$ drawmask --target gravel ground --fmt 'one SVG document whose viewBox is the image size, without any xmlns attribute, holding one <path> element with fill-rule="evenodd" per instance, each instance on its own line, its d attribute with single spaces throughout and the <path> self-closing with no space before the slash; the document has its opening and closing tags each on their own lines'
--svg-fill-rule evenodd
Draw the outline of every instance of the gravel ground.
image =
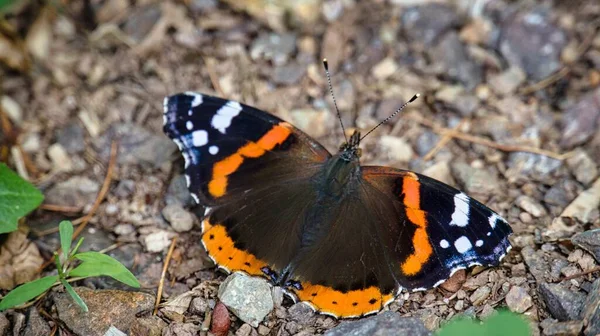
<svg viewBox="0 0 600 336">
<path fill-rule="evenodd" d="M 246 2 L 205 0 L 158 1 L 84 0 L 41 5 L 32 1 L 19 1 L 8 13 L 0 28 L 0 97 L 6 126 L 0 134 L 0 158 L 44 191 L 47 205 L 27 218 L 28 234 L 11 234 L 0 249 L 0 288 L 7 289 L 38 274 L 35 270 L 60 246 L 55 228 L 60 220 L 77 218 L 90 211 L 105 178 L 112 141 L 119 141 L 119 150 L 108 192 L 84 232 L 84 250 L 105 250 L 132 270 L 144 287 L 140 294 L 108 278 L 93 278 L 76 283 L 90 309 L 84 317 L 57 288 L 34 307 L 0 314 L 0 334 L 43 335 L 60 326 L 63 335 L 103 335 L 110 326 L 132 335 L 207 335 L 278 335 L 347 334 L 350 326 L 358 335 L 401 330 L 426 336 L 456 315 L 486 318 L 505 306 L 530 320 L 534 335 L 596 335 L 600 333 L 600 285 L 598 263 L 600 259 L 600 131 L 600 3 L 593 0 L 565 2 L 539 1 L 453 1 L 255 0 Z M 499 267 L 461 271 L 439 289 L 401 295 L 381 315 L 346 323 L 315 313 L 283 296 L 280 289 L 240 276 L 231 277 L 219 288 L 227 276 L 215 270 L 199 242 L 199 216 L 204 210 L 193 207 L 182 173 L 183 163 L 176 148 L 162 132 L 162 97 L 188 89 L 237 100 L 267 110 L 296 125 L 336 152 L 342 137 L 320 62 L 324 56 L 328 59 L 337 100 L 345 125 L 365 130 L 375 125 L 417 92 L 423 96 L 363 142 L 363 163 L 411 169 L 455 186 L 499 212 L 511 224 L 513 248 Z M 173 237 L 178 237 L 169 265 L 163 295 L 164 306 L 153 317 L 152 309 L 165 258 Z M 237 291 L 249 296 L 267 292 L 239 309 L 221 304 L 218 298 Z"/>
</svg>

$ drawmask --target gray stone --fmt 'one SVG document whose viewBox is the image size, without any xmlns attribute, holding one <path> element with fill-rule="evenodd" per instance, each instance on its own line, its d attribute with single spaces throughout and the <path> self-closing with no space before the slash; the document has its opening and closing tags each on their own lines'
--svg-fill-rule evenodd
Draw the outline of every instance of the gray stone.
<svg viewBox="0 0 600 336">
<path fill-rule="evenodd" d="M 518 14 L 512 19 L 507 20 L 502 28 L 502 36 L 500 42 L 500 50 L 502 54 L 508 61 L 511 65 L 521 67 L 534 80 L 541 80 L 560 68 L 560 54 L 562 49 L 567 43 L 566 33 L 549 21 L 550 17 L 550 10 L 540 7 L 525 13 Z"/>
<path fill-rule="evenodd" d="M 71 206 L 83 208 L 84 206 L 93 204 L 100 189 L 100 187 L 98 183 L 86 177 L 76 176 L 72 176 L 69 180 L 58 183 L 48 190 L 45 195 L 46 197 L 45 202 L 52 204 Z"/>
<path fill-rule="evenodd" d="M 151 316 L 137 318 L 133 323 L 131 327 L 129 332 L 131 336 L 161 336 L 163 332 L 167 325 L 165 321 L 163 321 L 159 316 L 149 315 Z"/>
<path fill-rule="evenodd" d="M 150 5 L 138 8 L 128 15 L 123 27 L 123 31 L 137 42 L 141 42 L 151 30 L 156 22 L 161 18 L 161 10 L 156 4 Z"/>
<path fill-rule="evenodd" d="M 538 176 L 543 177 L 557 170 L 562 164 L 560 160 L 537 154 L 520 152 L 509 153 L 508 166 L 508 170 L 506 175 L 510 177 L 515 176 Z"/>
<path fill-rule="evenodd" d="M 298 302 L 289 308 L 288 312 L 291 319 L 305 326 L 311 325 L 315 318 L 315 314 L 313 309 L 307 304 L 302 302 Z"/>
<path fill-rule="evenodd" d="M 85 148 L 84 137 L 84 131 L 83 127 L 76 123 L 71 123 L 57 131 L 57 140 L 60 145 L 65 149 L 67 153 L 72 154 L 83 152 Z"/>
<path fill-rule="evenodd" d="M 600 263 L 600 229 L 594 229 L 583 232 L 575 234 L 571 239 L 572 243 L 582 248 L 592 254 L 596 260 Z"/>
<path fill-rule="evenodd" d="M 114 189 L 113 194 L 119 197 L 124 198 L 128 198 L 132 195 L 135 190 L 135 181 L 129 179 L 126 179 L 119 181 L 116 188 Z"/>
<path fill-rule="evenodd" d="M 110 326 L 110 327 L 106 332 L 104 335 L 105 336 L 127 336 L 127 335 L 117 328 L 113 327 L 115 326 Z"/>
<path fill-rule="evenodd" d="M 578 181 L 584 185 L 589 185 L 598 175 L 598 169 L 595 163 L 585 151 L 581 149 L 577 149 L 573 156 L 569 157 L 566 161 L 567 165 L 571 170 L 573 174 Z"/>
<path fill-rule="evenodd" d="M 9 329 L 10 331 L 10 322 L 6 317 L 4 313 L 0 313 L 0 335 L 8 335 Z"/>
<path fill-rule="evenodd" d="M 192 214 L 186 210 L 179 204 L 172 204 L 167 206 L 162 210 L 162 214 L 166 220 L 170 223 L 174 231 L 179 232 L 185 232 L 190 231 L 193 227 L 194 222 L 194 218 Z"/>
<path fill-rule="evenodd" d="M 600 279 L 596 279 L 593 284 L 593 286 L 585 300 L 581 316 L 585 324 L 585 328 L 584 333 L 587 336 L 593 336 L 600 334 Z"/>
<path fill-rule="evenodd" d="M 538 283 L 544 282 L 546 277 L 550 272 L 550 267 L 548 263 L 544 258 L 544 252 L 540 250 L 535 250 L 530 246 L 526 246 L 521 250 L 521 254 L 530 272 L 535 278 Z"/>
<path fill-rule="evenodd" d="M 203 315 L 206 311 L 210 310 L 209 304 L 208 303 L 206 299 L 201 297 L 197 297 L 192 299 L 189 309 L 190 313 L 199 315 Z"/>
<path fill-rule="evenodd" d="M 542 328 L 544 336 L 579 336 L 583 327 L 583 321 L 571 321 L 559 322 L 555 320 L 550 319 L 546 319 L 540 323 L 540 327 Z"/>
<path fill-rule="evenodd" d="M 73 300 L 66 292 L 54 294 L 54 301 L 59 318 L 70 330 L 79 335 L 94 336 L 103 336 L 110 326 L 114 326 L 120 330 L 127 333 L 136 317 L 138 313 L 149 311 L 153 308 L 154 300 L 153 296 L 145 293 L 131 292 L 115 290 L 93 290 L 83 287 L 79 287 L 74 289 L 84 301 L 88 307 L 89 311 L 86 314 L 78 305 L 74 304 Z"/>
<path fill-rule="evenodd" d="M 162 336 L 195 336 L 199 335 L 199 334 L 202 329 L 203 328 L 199 325 L 192 323 L 173 322 L 168 325 L 163 331 Z"/>
<path fill-rule="evenodd" d="M 525 195 L 522 195 L 517 198 L 515 202 L 517 206 L 524 210 L 533 216 L 537 218 L 547 215 L 546 209 L 539 203 L 530 197 Z"/>
<path fill-rule="evenodd" d="M 560 283 L 541 283 L 539 286 L 539 291 L 541 296 L 546 304 L 547 309 L 551 313 L 553 317 L 561 321 L 578 320 L 585 300 L 586 296 L 580 292 L 573 292 L 564 285 Z"/>
<path fill-rule="evenodd" d="M 470 58 L 464 45 L 460 40 L 457 33 L 452 32 L 445 35 L 443 39 L 437 44 L 433 46 L 429 55 L 435 63 L 441 65 L 443 69 L 443 74 L 451 79 L 458 81 L 468 90 L 474 89 L 477 85 L 481 83 L 483 79 L 483 72 L 481 66 L 477 64 Z"/>
<path fill-rule="evenodd" d="M 273 81 L 278 84 L 287 85 L 297 84 L 304 75 L 306 71 L 306 66 L 295 62 L 291 62 L 289 63 L 275 68 L 273 75 Z"/>
<path fill-rule="evenodd" d="M 187 183 L 184 175 L 175 175 L 172 179 L 167 190 L 165 197 L 165 202 L 167 205 L 174 204 L 179 204 L 183 206 L 188 206 L 193 204 L 193 200 L 190 193 L 189 189 L 187 187 Z"/>
<path fill-rule="evenodd" d="M 565 178 L 555 183 L 554 183 L 544 196 L 544 202 L 550 205 L 554 205 L 562 211 L 572 200 L 576 198 L 579 193 L 581 192 L 581 188 L 577 182 L 570 178 Z"/>
<path fill-rule="evenodd" d="M 515 91 L 526 79 L 526 74 L 521 68 L 516 66 L 513 66 L 498 74 L 491 76 L 488 81 L 491 89 L 495 92 L 500 95 L 506 95 L 511 93 Z"/>
<path fill-rule="evenodd" d="M 337 326 L 327 331 L 324 336 L 357 336 L 368 335 L 373 336 L 396 335 L 427 336 L 431 335 L 431 332 L 427 330 L 420 319 L 416 318 L 408 318 L 402 317 L 396 312 L 386 311 L 374 316 L 354 321 L 344 321 Z"/>
<path fill-rule="evenodd" d="M 48 324 L 40 315 L 36 307 L 31 307 L 28 311 L 27 325 L 24 332 L 21 336 L 29 336 L 48 335 L 51 333 L 51 329 Z M 0 335 L 2 335 L 1 331 Z"/>
<path fill-rule="evenodd" d="M 243 321 L 255 327 L 264 319 L 267 314 L 273 310 L 273 303 L 270 286 L 264 279 L 249 276 L 239 273 L 234 273 L 227 278 L 219 287 L 218 296 L 221 301 L 228 307 L 230 311 Z"/>
<path fill-rule="evenodd" d="M 563 130 L 560 145 L 569 148 L 582 144 L 590 139 L 597 132 L 600 121 L 600 87 L 584 96 L 578 101 L 568 108 L 562 115 Z"/>
<path fill-rule="evenodd" d="M 480 305 L 488 298 L 491 293 L 491 288 L 487 286 L 482 286 L 474 291 L 469 298 L 473 305 Z"/>
<path fill-rule="evenodd" d="M 475 168 L 461 161 L 455 161 L 451 163 L 451 170 L 454 176 L 464 187 L 469 194 L 480 195 L 487 197 L 490 195 L 495 193 L 499 188 L 499 183 L 497 177 L 491 173 L 486 169 Z"/>
<path fill-rule="evenodd" d="M 119 140 L 118 162 L 120 165 L 127 164 L 134 164 L 156 168 L 160 168 L 165 163 L 170 161 L 174 153 L 177 149 L 176 145 L 167 137 L 148 130 L 138 125 L 131 123 L 114 123 L 105 133 L 94 142 L 94 144 L 104 161 L 108 161 L 112 140 Z"/>
<path fill-rule="evenodd" d="M 283 34 L 267 33 L 263 33 L 257 37 L 252 44 L 250 52 L 251 58 L 255 60 L 261 58 L 272 61 L 276 65 L 282 65 L 286 63 L 291 56 L 291 54 L 295 51 L 296 45 L 296 35 L 287 33 Z"/>
<path fill-rule="evenodd" d="M 441 35 L 453 28 L 458 26 L 461 22 L 460 18 L 453 7 L 443 4 L 431 3 L 420 6 L 416 6 L 405 9 L 401 18 L 404 32 L 409 39 L 415 42 L 420 42 L 427 46 L 431 46 L 438 41 Z"/>
<path fill-rule="evenodd" d="M 506 295 L 505 300 L 507 305 L 511 311 L 518 313 L 523 313 L 532 306 L 533 302 L 531 297 L 526 289 L 522 287 L 517 286 L 513 286 Z"/>
<path fill-rule="evenodd" d="M 563 211 L 560 215 L 560 217 L 554 219 L 550 227 L 552 230 L 564 230 L 568 231 L 570 225 L 568 224 L 571 218 L 575 218 L 582 223 L 592 223 L 599 218 L 600 194 L 600 177 L 592 185 L 592 186 L 579 194 Z M 572 231 L 575 227 L 571 226 Z M 565 217 L 568 220 L 565 222 Z"/>
</svg>

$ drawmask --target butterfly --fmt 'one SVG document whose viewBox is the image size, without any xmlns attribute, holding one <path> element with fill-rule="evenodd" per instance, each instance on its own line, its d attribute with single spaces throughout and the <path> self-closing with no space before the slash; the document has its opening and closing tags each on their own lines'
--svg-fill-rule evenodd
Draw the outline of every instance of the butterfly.
<svg viewBox="0 0 600 336">
<path fill-rule="evenodd" d="M 356 130 L 334 155 L 301 130 L 271 114 L 237 102 L 194 92 L 186 92 L 164 98 L 164 131 L 177 145 L 183 156 L 187 185 L 196 203 L 206 208 L 202 224 L 202 243 L 213 262 L 227 272 L 243 272 L 255 276 L 262 276 L 282 287 L 293 299 L 305 302 L 318 312 L 341 318 L 359 317 L 378 312 L 395 299 L 402 289 L 417 291 L 437 287 L 458 270 L 477 265 L 497 265 L 511 248 L 508 237 L 513 232 L 507 222 L 495 212 L 459 190 L 421 174 L 391 167 L 363 166 L 359 163 L 361 135 Z"/>
</svg>

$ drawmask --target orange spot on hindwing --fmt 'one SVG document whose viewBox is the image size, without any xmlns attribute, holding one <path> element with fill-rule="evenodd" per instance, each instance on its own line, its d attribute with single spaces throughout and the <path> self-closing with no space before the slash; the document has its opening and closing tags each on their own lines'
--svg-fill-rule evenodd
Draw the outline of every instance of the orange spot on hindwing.
<svg viewBox="0 0 600 336">
<path fill-rule="evenodd" d="M 406 215 L 411 222 L 417 226 L 413 236 L 412 242 L 414 247 L 414 251 L 401 265 L 402 272 L 407 275 L 414 275 L 420 271 L 431 255 L 433 251 L 427 232 L 427 224 L 426 213 L 420 208 L 420 183 L 416 174 L 408 173 L 403 177 L 402 192 L 404 196 L 404 204 L 406 207 Z"/>
<path fill-rule="evenodd" d="M 212 177 L 208 184 L 208 190 L 211 196 L 217 198 L 222 196 L 226 193 L 228 184 L 228 176 L 232 174 L 239 169 L 245 159 L 252 158 L 257 158 L 263 155 L 285 141 L 290 135 L 292 131 L 287 123 L 283 122 L 275 125 L 256 142 L 249 142 L 241 148 L 235 153 L 216 163 L 213 168 Z"/>
<path fill-rule="evenodd" d="M 233 241 L 227 232 L 226 227 L 220 224 L 211 224 L 208 218 L 203 221 L 203 231 L 202 242 L 209 255 L 215 263 L 230 272 L 239 271 L 243 271 L 252 275 L 263 275 L 262 268 L 268 265 L 253 255 L 246 251 L 236 248 Z"/>
<path fill-rule="evenodd" d="M 368 314 L 377 312 L 392 301 L 394 297 L 393 293 L 384 294 L 377 287 L 373 286 L 365 289 L 353 290 L 346 292 L 338 291 L 332 288 L 320 285 L 315 285 L 308 283 L 302 282 L 302 289 L 291 288 L 300 301 L 306 301 L 311 304 L 314 308 L 323 313 L 333 315 L 337 317 L 357 317 Z"/>
</svg>

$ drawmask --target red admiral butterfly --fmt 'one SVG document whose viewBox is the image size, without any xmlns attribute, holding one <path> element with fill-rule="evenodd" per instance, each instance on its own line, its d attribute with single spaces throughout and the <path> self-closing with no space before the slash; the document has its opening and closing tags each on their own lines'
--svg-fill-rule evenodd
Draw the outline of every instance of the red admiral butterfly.
<svg viewBox="0 0 600 336">
<path fill-rule="evenodd" d="M 202 243 L 215 263 L 228 272 L 237 271 L 269 278 L 274 284 L 282 286 L 294 298 L 308 303 L 319 312 L 337 317 L 357 317 L 377 312 L 392 301 L 402 288 L 415 291 L 437 287 L 458 270 L 475 265 L 497 265 L 511 247 L 507 237 L 513 232 L 507 222 L 483 204 L 446 184 L 413 172 L 389 167 L 359 165 L 361 133 L 355 132 L 334 156 L 317 142 L 295 127 L 266 112 L 236 102 L 187 91 L 164 99 L 164 131 L 178 146 L 185 160 L 185 175 L 188 187 L 197 203 L 207 208 L 202 223 Z"/>
</svg>

